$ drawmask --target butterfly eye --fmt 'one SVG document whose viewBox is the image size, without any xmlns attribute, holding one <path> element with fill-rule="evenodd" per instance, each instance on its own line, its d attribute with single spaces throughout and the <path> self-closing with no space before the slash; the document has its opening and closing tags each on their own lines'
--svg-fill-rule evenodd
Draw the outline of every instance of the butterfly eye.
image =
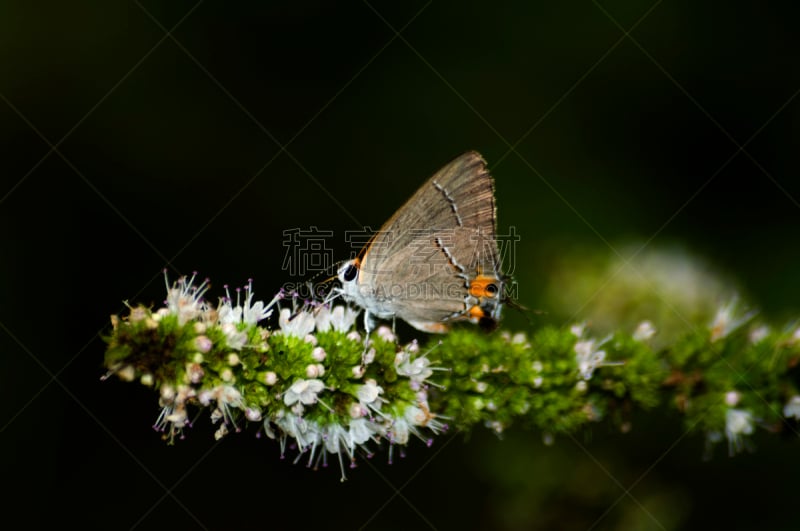
<svg viewBox="0 0 800 531">
<path fill-rule="evenodd" d="M 350 264 L 344 272 L 343 275 L 343 279 L 348 282 L 349 282 L 355 279 L 358 273 L 358 269 L 354 265 Z"/>
<path fill-rule="evenodd" d="M 487 293 L 491 296 L 493 296 L 497 294 L 498 290 L 498 288 L 496 284 L 491 283 L 487 285 L 485 289 Z"/>
</svg>

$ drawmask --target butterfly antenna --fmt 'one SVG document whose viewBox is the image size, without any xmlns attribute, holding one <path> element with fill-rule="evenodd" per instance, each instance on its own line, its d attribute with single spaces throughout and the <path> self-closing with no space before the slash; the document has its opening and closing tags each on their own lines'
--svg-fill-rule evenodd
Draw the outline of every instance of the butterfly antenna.
<svg viewBox="0 0 800 531">
<path fill-rule="evenodd" d="M 531 317 L 531 313 L 539 315 L 547 313 L 541 310 L 533 310 L 521 304 L 508 293 L 504 291 L 501 301 L 504 305 L 521 313 L 527 321 L 529 326 L 533 326 L 533 320 Z M 513 277 L 504 275 L 503 280 L 506 285 L 513 283 Z"/>
<path fill-rule="evenodd" d="M 330 283 L 338 278 L 338 273 L 327 276 L 323 281 L 315 282 L 319 277 L 330 272 L 330 267 L 325 270 L 319 272 L 309 279 L 306 283 L 312 295 L 314 300 L 322 299 L 323 304 L 327 303 L 336 298 L 339 294 L 335 292 L 335 288 L 329 292 L 326 292 L 326 288 Z M 337 273 L 338 272 L 338 267 L 345 261 L 341 260 L 331 265 Z"/>
</svg>

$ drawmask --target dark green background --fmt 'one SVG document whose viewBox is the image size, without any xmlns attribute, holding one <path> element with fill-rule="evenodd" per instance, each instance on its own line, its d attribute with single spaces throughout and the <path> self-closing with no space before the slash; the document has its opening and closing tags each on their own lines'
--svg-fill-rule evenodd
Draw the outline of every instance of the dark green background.
<svg viewBox="0 0 800 531">
<path fill-rule="evenodd" d="M 284 282 L 282 230 L 313 225 L 339 233 L 365 224 L 377 227 L 438 167 L 467 148 L 482 152 L 496 177 L 500 230 L 514 224 L 522 237 L 515 270 L 522 304 L 548 310 L 541 296 L 556 258 L 567 253 L 607 254 L 622 241 L 655 237 L 651 245 L 679 243 L 736 277 L 767 315 L 783 318 L 798 314 L 800 213 L 797 151 L 800 116 L 797 20 L 800 12 L 795 2 L 429 2 L 154 2 L 17 2 L 0 4 L 0 315 L 3 511 L 6 520 L 22 518 L 26 528 L 77 525 L 84 529 L 357 529 L 709 529 L 797 529 L 798 441 L 757 435 L 755 453 L 729 459 L 721 446 L 711 461 L 703 461 L 703 439 L 684 432 L 679 420 L 662 413 L 635 420 L 633 433 L 622 436 L 603 423 L 578 438 L 543 447 L 540 434 L 513 428 L 502 441 L 480 429 L 470 438 L 441 436 L 431 449 L 412 443 L 406 458 L 389 467 L 383 451 L 339 483 L 336 469 L 315 472 L 278 458 L 278 444 L 239 434 L 216 444 L 205 418 L 175 447 L 167 447 L 149 427 L 158 413 L 155 394 L 137 385 L 99 381 L 108 314 L 122 311 L 122 299 L 156 303 L 163 298 L 161 268 L 184 274 L 196 269 L 220 286 L 256 279 L 256 293 L 267 299 Z M 522 328 L 526 321 L 512 312 L 507 325 Z M 605 512 L 639 478 L 629 497 Z M 544 320 L 561 325 L 565 317 L 550 313 Z M 349 254 L 341 241 L 336 256 Z"/>
</svg>

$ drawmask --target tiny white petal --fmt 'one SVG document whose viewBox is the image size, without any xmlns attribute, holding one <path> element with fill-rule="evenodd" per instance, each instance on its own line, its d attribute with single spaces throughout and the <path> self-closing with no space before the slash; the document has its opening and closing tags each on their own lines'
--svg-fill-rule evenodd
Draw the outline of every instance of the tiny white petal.
<svg viewBox="0 0 800 531">
<path fill-rule="evenodd" d="M 800 395 L 794 395 L 786 404 L 783 409 L 783 413 L 785 417 L 800 420 Z"/>
<path fill-rule="evenodd" d="M 571 326 L 570 327 L 570 332 L 575 336 L 579 338 L 582 336 L 585 330 L 585 324 L 583 323 L 578 323 L 580 324 L 575 324 Z"/>
<path fill-rule="evenodd" d="M 730 438 L 739 434 L 750 435 L 753 431 L 753 422 L 752 415 L 748 410 L 734 409 L 729 409 L 726 413 L 726 435 Z"/>
<path fill-rule="evenodd" d="M 762 325 L 752 330 L 749 335 L 749 339 L 751 343 L 755 344 L 760 342 L 764 339 L 769 335 L 769 329 L 766 325 Z"/>
<path fill-rule="evenodd" d="M 652 338 L 656 333 L 656 329 L 650 321 L 645 320 L 640 323 L 637 327 L 633 335 L 633 339 L 637 341 L 643 342 L 648 340 Z"/>
<path fill-rule="evenodd" d="M 741 394 L 735 391 L 730 391 L 725 394 L 725 398 L 724 400 L 726 405 L 732 407 L 736 406 L 739 402 L 741 398 Z"/>
<path fill-rule="evenodd" d="M 363 385 L 358 386 L 356 394 L 360 402 L 366 404 L 370 404 L 378 399 L 379 395 L 383 393 L 383 388 L 377 385 L 374 380 L 370 379 Z"/>
</svg>

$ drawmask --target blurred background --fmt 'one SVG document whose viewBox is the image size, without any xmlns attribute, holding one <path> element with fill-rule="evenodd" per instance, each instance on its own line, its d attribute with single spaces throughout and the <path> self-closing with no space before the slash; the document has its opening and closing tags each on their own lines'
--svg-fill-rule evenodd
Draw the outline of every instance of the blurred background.
<svg viewBox="0 0 800 531">
<path fill-rule="evenodd" d="M 795 2 L 586 1 L 561 3 L 178 1 L 33 3 L 11 0 L 0 4 L 0 413 L 4 515 L 32 529 L 76 524 L 84 529 L 282 529 L 321 526 L 331 529 L 796 529 L 796 477 L 800 445 L 789 437 L 755 436 L 754 452 L 730 458 L 722 446 L 706 461 L 702 435 L 686 434 L 680 420 L 665 411 L 634 418 L 632 432 L 622 435 L 606 424 L 546 447 L 540 434 L 513 427 L 500 439 L 484 430 L 440 437 L 431 449 L 417 443 L 390 467 L 383 452 L 349 473 L 342 485 L 336 467 L 315 472 L 280 458 L 278 444 L 241 433 L 215 443 L 210 423 L 201 419 L 185 441 L 168 447 L 150 427 L 159 412 L 154 392 L 136 385 L 99 380 L 109 315 L 124 311 L 123 300 L 159 304 L 164 295 L 162 268 L 175 276 L 197 270 L 215 283 L 210 296 L 254 277 L 256 294 L 267 299 L 286 281 L 284 231 L 293 228 L 329 230 L 336 260 L 350 256 L 343 231 L 379 226 L 438 168 L 468 148 L 482 152 L 495 176 L 500 234 L 513 226 L 520 237 L 512 269 L 521 303 L 535 310 L 533 326 L 588 320 L 600 326 L 609 304 L 626 301 L 626 282 L 641 270 L 659 272 L 646 304 L 619 311 L 627 318 L 677 322 L 662 306 L 673 292 L 707 302 L 736 293 L 778 324 L 800 315 L 800 184 L 797 159 L 800 76 L 796 25 L 800 8 Z M 509 310 L 504 327 L 523 330 L 530 326 L 524 315 Z"/>
</svg>

